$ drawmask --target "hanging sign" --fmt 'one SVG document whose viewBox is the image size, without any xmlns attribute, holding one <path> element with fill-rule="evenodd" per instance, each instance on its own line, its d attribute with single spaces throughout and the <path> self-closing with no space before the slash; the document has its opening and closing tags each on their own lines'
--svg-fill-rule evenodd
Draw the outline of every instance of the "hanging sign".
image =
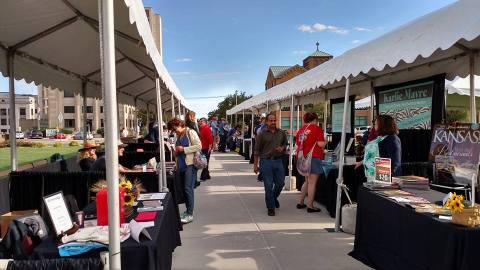
<svg viewBox="0 0 480 270">
<path fill-rule="evenodd" d="M 432 100 L 434 81 L 426 82 L 404 86 L 379 92 L 378 97 L 379 113 L 392 116 L 396 121 L 399 129 L 431 129 L 432 107 Z"/>
<path fill-rule="evenodd" d="M 374 165 L 375 163 L 375 181 L 386 183 L 391 183 L 392 181 L 391 163 L 391 159 L 387 158 L 375 158 Z"/>
</svg>

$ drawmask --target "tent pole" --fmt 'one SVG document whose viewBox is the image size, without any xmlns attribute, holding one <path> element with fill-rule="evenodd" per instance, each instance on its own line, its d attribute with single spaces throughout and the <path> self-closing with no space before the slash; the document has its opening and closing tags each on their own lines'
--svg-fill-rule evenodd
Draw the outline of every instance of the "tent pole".
<svg viewBox="0 0 480 270">
<path fill-rule="evenodd" d="M 156 89 L 157 99 L 157 108 L 159 137 L 160 155 L 161 171 L 158 175 L 159 179 L 159 190 L 163 192 L 169 192 L 167 187 L 166 182 L 167 177 L 166 176 L 165 153 L 164 141 L 163 132 L 163 126 L 162 103 L 161 96 L 160 81 L 159 76 L 157 73 L 155 76 Z"/>
<path fill-rule="evenodd" d="M 269 113 L 269 103 L 267 99 L 266 106 L 266 115 L 270 114 Z"/>
<path fill-rule="evenodd" d="M 148 132 L 148 126 L 150 122 L 149 106 L 149 103 L 147 103 L 146 106 L 146 123 L 145 123 L 147 127 L 147 134 Z"/>
<path fill-rule="evenodd" d="M 182 112 L 181 114 L 181 104 L 179 100 L 178 102 L 178 114 L 181 119 Z"/>
<path fill-rule="evenodd" d="M 87 104 L 86 89 L 87 83 L 86 81 L 82 81 L 82 87 L 83 105 L 83 130 L 84 128 L 83 135 L 83 142 L 85 146 L 87 139 Z"/>
<path fill-rule="evenodd" d="M 254 112 L 252 108 L 251 113 L 251 127 L 250 134 L 251 132 L 250 139 L 251 137 L 250 150 L 250 155 L 253 155 L 253 146 L 254 130 Z"/>
<path fill-rule="evenodd" d="M 374 85 L 374 81 L 372 79 L 370 82 L 370 117 L 370 122 L 366 124 L 368 125 L 372 125 L 371 124 L 374 119 L 375 101 Z"/>
<path fill-rule="evenodd" d="M 324 92 L 324 111 L 323 124 L 323 128 L 325 135 L 326 137 L 327 135 L 327 124 L 328 114 L 328 93 L 325 89 Z M 325 142 L 326 140 L 328 144 L 328 142 L 326 139 Z"/>
<path fill-rule="evenodd" d="M 294 115 L 294 102 L 295 98 L 293 94 L 291 97 L 290 116 L 290 127 L 289 146 L 289 150 L 290 148 L 289 155 L 289 164 L 288 168 L 289 172 L 289 180 L 290 184 L 289 185 L 291 191 L 293 182 L 292 177 L 293 157 L 293 136 L 294 132 L 293 131 L 294 127 L 293 123 Z M 280 113 L 280 119 L 281 117 L 281 111 Z"/>
<path fill-rule="evenodd" d="M 346 83 L 343 115 L 342 130 L 340 146 L 339 171 L 337 181 L 337 189 L 336 206 L 335 227 L 335 231 L 339 233 L 340 227 L 341 202 L 342 189 L 343 187 L 343 170 L 345 154 L 346 127 L 347 121 L 348 105 L 349 101 L 350 83 L 350 78 L 347 78 Z"/>
<path fill-rule="evenodd" d="M 11 171 L 17 171 L 17 157 L 16 129 L 17 131 L 16 124 L 16 117 L 15 94 L 15 90 L 14 67 L 14 57 L 15 53 L 13 51 L 9 51 L 8 60 L 9 87 L 9 119 L 10 128 L 9 135 L 10 151 Z"/>
<path fill-rule="evenodd" d="M 108 196 L 108 213 L 109 235 L 109 261 L 110 269 L 121 269 L 121 265 L 120 234 L 119 230 L 120 226 L 119 213 L 119 190 L 118 181 L 119 177 L 118 164 L 118 145 L 117 110 L 115 58 L 114 14 L 114 7 L 113 0 L 101 0 L 99 3 L 101 17 L 100 22 L 100 26 L 102 33 L 100 37 L 102 54 L 101 55 L 102 67 L 104 70 L 102 80 L 104 86 L 105 96 L 104 95 L 106 124 L 105 133 L 105 150 L 106 164 L 109 164 L 106 169 Z"/>
<path fill-rule="evenodd" d="M 477 123 L 476 110 L 475 90 L 475 80 L 474 82 L 475 76 L 475 63 L 474 54 L 472 53 L 469 58 L 470 70 L 470 102 L 471 122 L 473 123 Z"/>
<path fill-rule="evenodd" d="M 175 102 L 173 92 L 171 95 L 171 107 L 172 115 L 172 119 L 175 118 Z"/>
<path fill-rule="evenodd" d="M 296 107 L 297 111 L 297 120 L 296 131 L 298 131 L 301 125 L 300 124 L 300 110 L 301 106 L 300 103 L 300 99 L 297 99 L 297 103 Z"/>
<path fill-rule="evenodd" d="M 244 154 L 245 150 L 245 111 L 246 110 L 242 109 L 242 134 L 243 138 L 242 143 L 242 151 Z"/>
</svg>

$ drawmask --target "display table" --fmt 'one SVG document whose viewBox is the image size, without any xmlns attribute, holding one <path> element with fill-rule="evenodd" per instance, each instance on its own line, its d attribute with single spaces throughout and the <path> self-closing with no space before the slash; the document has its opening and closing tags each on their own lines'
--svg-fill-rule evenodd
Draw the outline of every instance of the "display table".
<svg viewBox="0 0 480 270">
<path fill-rule="evenodd" d="M 480 247 L 480 229 L 474 229 L 458 226 L 430 215 L 417 213 L 413 210 L 362 187 L 359 190 L 355 241 L 354 250 L 349 254 L 360 261 L 376 269 L 401 270 L 407 269 L 412 270 L 418 269 L 427 270 L 468 270 L 479 269 L 478 254 Z M 425 198 L 432 202 L 441 200 L 444 194 L 434 191 L 423 191 L 423 192 L 408 190 L 410 192 Z"/>
<path fill-rule="evenodd" d="M 121 243 L 121 260 L 123 269 L 171 269 L 172 261 L 172 254 L 176 247 L 181 245 L 181 242 L 178 225 L 178 217 L 175 212 L 175 205 L 171 195 L 169 193 L 162 202 L 165 210 L 157 212 L 154 227 L 146 228 L 153 240 L 146 240 L 139 243 L 130 238 Z M 59 258 L 58 248 L 52 238 L 48 238 L 35 248 L 32 257 L 35 259 L 48 259 Z M 100 252 L 108 249 L 98 249 L 78 256 L 80 258 L 98 257 Z M 72 258 L 78 257 L 74 255 Z"/>
</svg>

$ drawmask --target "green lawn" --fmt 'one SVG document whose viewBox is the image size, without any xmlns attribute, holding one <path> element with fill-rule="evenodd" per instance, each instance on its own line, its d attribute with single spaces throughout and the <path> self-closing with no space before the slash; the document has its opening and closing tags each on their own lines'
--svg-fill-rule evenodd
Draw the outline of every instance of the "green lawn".
<svg viewBox="0 0 480 270">
<path fill-rule="evenodd" d="M 76 146 L 72 147 L 66 145 L 62 147 L 54 147 L 50 145 L 42 148 L 24 147 L 17 147 L 17 162 L 19 167 L 25 164 L 44 159 L 49 159 L 54 153 L 58 153 L 62 154 L 66 158 L 72 157 L 76 155 L 80 146 Z M 0 171 L 6 170 L 10 168 L 10 148 L 0 148 Z"/>
</svg>

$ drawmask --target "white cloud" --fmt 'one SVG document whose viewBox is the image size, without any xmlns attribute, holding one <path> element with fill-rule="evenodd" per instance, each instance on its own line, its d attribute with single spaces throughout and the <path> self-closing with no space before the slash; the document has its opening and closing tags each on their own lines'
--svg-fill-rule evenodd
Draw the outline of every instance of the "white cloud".
<svg viewBox="0 0 480 270">
<path fill-rule="evenodd" d="M 299 55 L 304 54 L 305 54 L 308 52 L 304 50 L 295 50 L 291 53 L 298 55 L 296 54 L 301 54 Z"/>
<path fill-rule="evenodd" d="M 305 24 L 300 26 L 299 25 L 298 30 L 302 32 L 307 32 L 311 33 L 314 32 L 311 26 L 309 25 L 305 25 Z"/>
<path fill-rule="evenodd" d="M 353 40 L 352 43 L 354 44 L 358 44 L 362 41 L 358 40 Z"/>
<path fill-rule="evenodd" d="M 336 26 L 330 25 L 326 25 L 318 22 L 311 25 L 304 24 L 298 27 L 298 30 L 302 32 L 309 32 L 307 33 L 319 32 L 328 31 L 333 33 L 342 34 L 348 34 L 349 30 Z"/>
<path fill-rule="evenodd" d="M 176 59 L 175 62 L 190 62 L 193 60 L 190 58 L 178 58 L 180 59 Z"/>
<path fill-rule="evenodd" d="M 360 32 L 372 32 L 372 29 L 361 27 L 355 27 L 354 30 Z"/>
<path fill-rule="evenodd" d="M 314 24 L 313 24 L 312 28 L 316 30 L 314 31 L 320 32 L 325 30 L 329 27 L 325 25 L 320 23 L 316 23 Z"/>
</svg>

